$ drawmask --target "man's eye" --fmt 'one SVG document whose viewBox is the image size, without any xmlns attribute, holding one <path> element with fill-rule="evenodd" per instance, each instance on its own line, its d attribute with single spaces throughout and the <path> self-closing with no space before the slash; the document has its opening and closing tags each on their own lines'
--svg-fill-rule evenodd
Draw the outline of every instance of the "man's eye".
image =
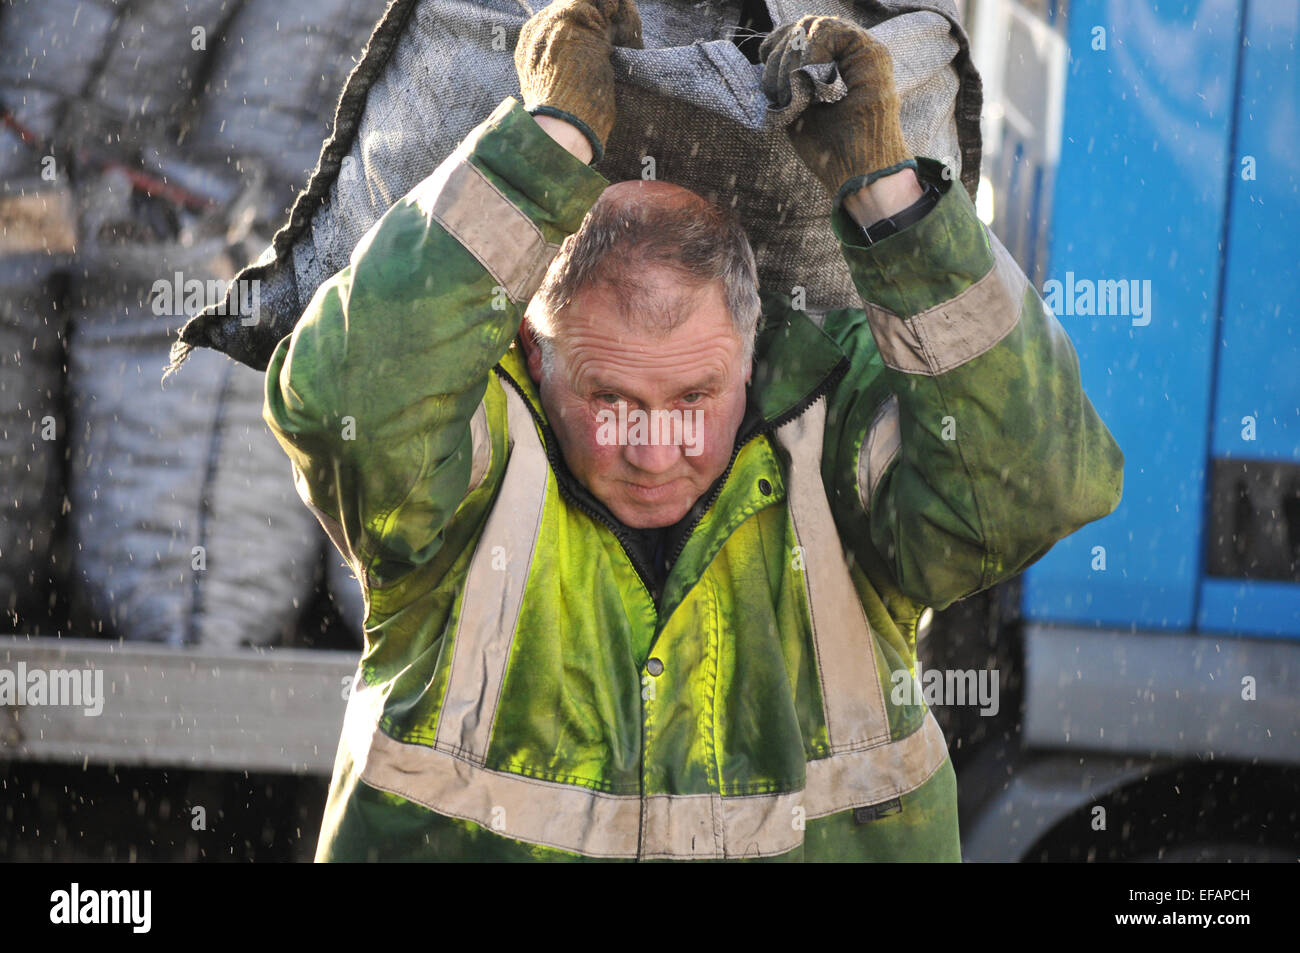
<svg viewBox="0 0 1300 953">
<path fill-rule="evenodd" d="M 699 402 L 707 396 L 702 392 L 693 392 L 687 395 L 682 399 L 687 403 L 693 404 Z"/>
<path fill-rule="evenodd" d="M 619 402 L 619 398 L 616 394 L 608 393 L 595 394 L 596 398 L 599 401 L 610 404 L 616 404 Z"/>
</svg>

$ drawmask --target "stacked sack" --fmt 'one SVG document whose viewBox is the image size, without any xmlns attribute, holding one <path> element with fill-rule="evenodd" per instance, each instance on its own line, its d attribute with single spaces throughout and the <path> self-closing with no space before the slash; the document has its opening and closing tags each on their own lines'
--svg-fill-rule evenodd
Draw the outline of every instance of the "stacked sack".
<svg viewBox="0 0 1300 953">
<path fill-rule="evenodd" d="M 75 238 L 75 222 L 69 193 L 35 177 L 25 181 L 7 177 L 0 198 L 0 469 L 4 506 L 0 510 L 0 618 L 5 629 L 21 618 L 40 614 L 40 602 L 51 582 L 49 576 L 63 494 L 62 467 L 68 439 L 62 395 L 66 310 L 61 307 L 62 271 L 68 267 Z"/>
<path fill-rule="evenodd" d="M 266 223 L 277 219 L 309 172 L 339 91 L 384 2 L 238 0 L 21 0 L 0 8 L 0 102 L 11 115 L 0 138 L 0 168 L 38 170 L 44 155 L 53 155 L 54 179 L 71 201 L 78 255 L 63 263 L 68 376 L 61 380 L 62 342 L 47 287 L 2 296 L 11 304 L 0 311 L 6 382 L 0 393 L 0 452 L 29 464 L 27 483 L 47 488 L 38 505 L 25 486 L 17 497 L 28 510 L 0 515 L 0 552 L 0 586 L 9 581 L 12 552 L 37 550 L 64 493 L 49 494 L 52 459 L 66 453 L 70 572 L 63 582 L 73 593 L 77 627 L 128 639 L 229 648 L 275 643 L 292 634 L 319 575 L 325 536 L 294 493 L 287 459 L 261 420 L 263 375 L 212 353 L 197 361 L 179 387 L 158 381 L 179 326 L 223 296 L 233 265 L 265 242 Z M 66 405 L 66 445 L 57 449 L 33 443 L 34 420 L 46 418 L 40 394 L 48 405 Z M 11 352 L 22 355 L 22 386 L 8 384 Z M 256 305 L 256 285 L 243 285 L 236 301 Z"/>
</svg>

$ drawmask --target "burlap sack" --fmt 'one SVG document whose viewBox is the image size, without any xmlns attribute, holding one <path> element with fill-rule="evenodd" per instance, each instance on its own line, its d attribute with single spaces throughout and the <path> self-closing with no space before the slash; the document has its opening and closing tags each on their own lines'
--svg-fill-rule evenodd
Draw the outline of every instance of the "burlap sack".
<svg viewBox="0 0 1300 953">
<path fill-rule="evenodd" d="M 0 6 L 0 108 L 9 111 L 24 133 L 36 139 L 41 155 L 54 155 L 61 170 L 74 159 L 73 151 L 87 150 L 91 155 L 147 156 L 151 145 L 174 141 L 201 97 L 204 66 L 214 40 L 235 6 L 227 0 L 12 0 Z M 33 162 L 32 147 L 12 125 L 0 129 L 0 174 L 22 169 L 30 172 Z"/>
<path fill-rule="evenodd" d="M 70 290 L 72 332 L 68 378 L 71 447 L 69 485 L 74 552 L 71 590 L 75 617 L 92 632 L 130 640 L 227 648 L 275 644 L 292 635 L 302 607 L 311 595 L 323 534 L 311 515 L 297 500 L 284 456 L 261 417 L 263 375 L 212 352 L 199 356 L 185 387 L 160 387 L 156 370 L 187 311 L 162 302 L 148 275 L 140 275 L 137 257 L 150 247 L 157 275 L 180 273 L 186 281 L 228 276 L 230 269 L 176 245 L 131 243 L 118 268 L 97 270 L 94 278 L 77 277 Z M 102 261 L 113 253 L 105 246 L 97 254 Z"/>
<path fill-rule="evenodd" d="M 227 251 L 243 248 L 259 222 L 277 217 L 309 173 L 352 60 L 346 51 L 359 48 L 385 0 L 252 0 L 221 4 L 220 28 L 205 32 L 204 70 L 193 70 L 190 30 L 208 6 L 132 0 L 118 5 L 118 19 L 131 26 L 150 13 L 155 21 L 140 33 L 159 44 L 141 57 L 150 64 L 169 50 L 173 60 L 154 64 L 157 101 L 178 119 L 176 74 L 201 83 L 205 97 L 185 105 L 186 137 L 180 145 L 160 133 L 165 124 L 147 126 L 157 138 L 138 163 L 218 203 L 196 211 L 141 198 L 120 169 L 86 165 L 78 169 L 79 257 L 70 293 L 73 330 L 68 375 L 71 412 L 70 520 L 75 547 L 72 586 L 75 617 L 93 630 L 132 640 L 225 647 L 274 644 L 291 635 L 314 587 L 325 538 L 317 523 L 297 500 L 287 461 L 261 418 L 263 376 L 216 354 L 204 355 L 183 387 L 160 388 L 158 378 L 179 327 L 199 309 L 177 293 L 188 284 L 232 277 Z M 121 106 L 139 110 L 130 90 L 149 86 L 147 76 L 119 78 L 122 52 L 114 50 L 91 77 L 78 128 L 84 131 L 111 125 Z M 166 304 L 155 293 L 158 282 L 173 289 Z"/>
<path fill-rule="evenodd" d="M 258 204 L 257 214 L 274 228 L 282 219 L 315 166 L 322 140 L 328 136 L 337 98 L 372 27 L 385 8 L 387 0 L 249 0 L 238 7 L 214 49 L 202 105 L 185 144 L 188 153 L 211 167 L 221 167 L 236 175 L 253 160 L 265 169 L 265 200 Z"/>
<path fill-rule="evenodd" d="M 211 309 L 188 323 L 173 348 L 170 372 L 178 368 L 193 347 L 215 348 L 255 368 L 264 369 L 277 342 L 289 333 L 317 287 L 344 266 L 360 238 L 396 200 L 436 168 L 466 134 L 507 95 L 520 95 L 512 51 L 530 10 L 515 0 L 394 0 L 375 31 L 339 102 L 333 133 L 324 145 L 315 173 L 270 247 L 238 277 L 261 282 L 261 313 L 255 326 Z M 834 65 L 807 67 L 799 98 L 784 110 L 769 109 L 760 85 L 762 66 L 750 62 L 733 41 L 741 0 L 640 0 L 644 50 L 614 50 L 618 116 L 604 159 L 594 167 L 612 181 L 643 176 L 652 161 L 654 177 L 681 184 L 738 210 L 754 246 L 763 287 L 785 291 L 802 285 L 809 309 L 856 306 L 859 299 L 829 226 L 830 196 L 799 160 L 783 131 L 814 96 L 831 101 L 845 92 Z M 953 3 L 871 0 L 765 0 L 771 22 L 778 25 L 808 13 L 841 16 L 866 26 L 892 53 L 906 143 L 914 153 L 945 160 L 972 196 L 978 179 L 981 89 Z"/>
<path fill-rule="evenodd" d="M 0 195 L 0 499 L 0 631 L 28 610 L 39 613 L 35 600 L 44 594 L 50 567 L 49 559 L 63 499 L 62 460 L 68 440 L 63 407 L 63 375 L 66 310 L 60 307 L 61 287 L 59 272 L 68 265 L 75 237 L 71 198 L 65 189 L 42 189 L 43 182 L 10 180 L 11 193 Z"/>
</svg>

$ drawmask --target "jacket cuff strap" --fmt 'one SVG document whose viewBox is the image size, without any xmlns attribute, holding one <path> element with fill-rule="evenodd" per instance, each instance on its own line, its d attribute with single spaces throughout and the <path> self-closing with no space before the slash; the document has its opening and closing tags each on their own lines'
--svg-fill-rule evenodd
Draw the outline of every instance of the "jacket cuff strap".
<svg viewBox="0 0 1300 953">
<path fill-rule="evenodd" d="M 593 158 L 588 164 L 593 164 L 600 161 L 604 154 L 604 146 L 589 125 L 575 115 L 557 107 L 545 104 L 540 104 L 525 108 L 527 113 L 534 116 L 539 115 L 546 115 L 566 121 L 578 128 L 588 138 L 593 150 Z"/>
<path fill-rule="evenodd" d="M 839 208 L 844 199 L 858 190 L 870 185 L 880 178 L 900 172 L 907 168 L 918 171 L 918 164 L 915 158 L 909 158 L 890 166 L 867 174 L 853 176 L 840 186 L 834 200 L 834 207 Z"/>
</svg>

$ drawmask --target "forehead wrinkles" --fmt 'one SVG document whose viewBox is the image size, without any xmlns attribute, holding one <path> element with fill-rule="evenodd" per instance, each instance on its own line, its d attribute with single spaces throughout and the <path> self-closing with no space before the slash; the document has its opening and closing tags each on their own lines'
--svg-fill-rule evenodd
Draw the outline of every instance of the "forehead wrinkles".
<svg viewBox="0 0 1300 953">
<path fill-rule="evenodd" d="M 719 344 L 714 343 L 700 347 L 686 347 L 670 352 L 645 354 L 636 352 L 590 347 L 580 347 L 572 357 L 572 381 L 577 388 L 596 384 L 622 390 L 686 387 L 703 384 L 715 377 L 714 385 L 724 385 L 728 378 L 727 350 Z"/>
<path fill-rule="evenodd" d="M 632 374 L 649 364 L 677 368 L 687 365 L 697 374 L 700 367 L 712 363 L 717 371 L 725 371 L 733 345 L 734 331 L 724 302 L 714 285 L 686 284 L 681 278 L 662 270 L 636 277 L 627 272 L 601 281 L 580 293 L 565 311 L 561 335 L 574 379 L 598 362 L 617 366 L 622 374 Z"/>
<path fill-rule="evenodd" d="M 716 377 L 715 386 L 724 385 L 729 378 L 728 371 L 734 343 L 714 334 L 705 341 L 694 340 L 658 341 L 642 338 L 634 343 L 612 342 L 605 338 L 579 333 L 570 340 L 569 360 L 572 387 L 581 389 L 597 384 L 639 397 L 646 396 L 638 391 L 672 390 L 703 384 L 707 379 Z"/>
</svg>

